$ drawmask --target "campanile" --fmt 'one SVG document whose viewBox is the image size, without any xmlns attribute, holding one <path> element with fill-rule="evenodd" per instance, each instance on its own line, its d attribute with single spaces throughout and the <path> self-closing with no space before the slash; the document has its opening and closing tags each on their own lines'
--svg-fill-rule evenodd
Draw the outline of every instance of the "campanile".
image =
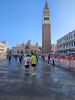
<svg viewBox="0 0 75 100">
<path fill-rule="evenodd" d="M 43 10 L 42 23 L 42 53 L 50 53 L 51 51 L 51 30 L 50 17 L 50 13 L 47 0 L 46 0 L 44 9 Z"/>
</svg>

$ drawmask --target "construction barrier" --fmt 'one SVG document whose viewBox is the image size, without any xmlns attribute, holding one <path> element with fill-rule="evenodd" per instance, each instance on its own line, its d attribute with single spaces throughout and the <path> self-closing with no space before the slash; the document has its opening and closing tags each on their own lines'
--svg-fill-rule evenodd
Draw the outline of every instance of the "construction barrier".
<svg viewBox="0 0 75 100">
<path fill-rule="evenodd" d="M 64 56 L 60 57 L 61 56 L 57 57 L 54 57 L 50 59 L 54 59 L 55 65 L 57 65 L 62 66 L 62 65 L 70 68 L 74 68 L 75 66 L 75 55 L 74 57 L 72 56 L 73 57 L 69 56 Z"/>
</svg>

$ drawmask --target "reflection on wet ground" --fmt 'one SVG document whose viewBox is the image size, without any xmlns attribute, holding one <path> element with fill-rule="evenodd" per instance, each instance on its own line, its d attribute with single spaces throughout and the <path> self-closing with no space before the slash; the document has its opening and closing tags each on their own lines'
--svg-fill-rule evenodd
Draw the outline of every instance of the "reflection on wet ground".
<svg viewBox="0 0 75 100">
<path fill-rule="evenodd" d="M 47 64 L 47 62 L 43 62 L 40 58 L 36 68 L 36 73 L 38 73 L 34 76 L 31 76 L 31 65 L 30 68 L 30 75 L 27 77 L 25 77 L 24 67 L 23 63 L 22 65 L 17 65 L 16 60 L 15 62 L 14 57 L 11 62 L 12 63 L 8 63 L 8 61 L 6 60 L 0 63 L 0 100 L 7 100 L 5 99 L 10 100 L 10 99 L 13 100 L 61 100 L 59 99 L 64 100 L 75 100 L 75 73 L 71 71 L 54 66 L 53 67 L 50 63 L 50 65 Z"/>
</svg>

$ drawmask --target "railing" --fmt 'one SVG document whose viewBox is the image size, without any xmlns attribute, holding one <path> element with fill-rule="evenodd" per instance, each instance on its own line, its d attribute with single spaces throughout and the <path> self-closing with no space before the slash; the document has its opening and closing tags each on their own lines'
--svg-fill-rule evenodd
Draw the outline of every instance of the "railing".
<svg viewBox="0 0 75 100">
<path fill-rule="evenodd" d="M 54 59 L 55 63 L 55 65 L 57 65 L 62 66 L 60 65 L 66 66 L 72 68 L 70 67 L 75 67 L 75 56 L 60 56 L 56 57 L 50 57 Z"/>
</svg>

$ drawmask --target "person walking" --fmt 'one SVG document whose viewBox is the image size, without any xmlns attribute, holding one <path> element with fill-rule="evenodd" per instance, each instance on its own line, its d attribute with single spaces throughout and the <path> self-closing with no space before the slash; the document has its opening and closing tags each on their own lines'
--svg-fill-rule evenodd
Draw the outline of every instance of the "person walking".
<svg viewBox="0 0 75 100">
<path fill-rule="evenodd" d="M 21 54 L 19 57 L 20 66 L 21 65 L 23 58 Z"/>
<path fill-rule="evenodd" d="M 11 57 L 10 53 L 8 57 L 9 63 L 11 63 Z"/>
<path fill-rule="evenodd" d="M 48 66 L 50 63 L 50 53 L 48 56 Z"/>
<path fill-rule="evenodd" d="M 36 54 L 36 59 L 38 63 L 38 54 Z"/>
<path fill-rule="evenodd" d="M 17 56 L 17 63 L 18 67 L 20 62 L 19 61 L 19 56 Z"/>
<path fill-rule="evenodd" d="M 45 55 L 42 55 L 43 62 L 45 59 Z"/>
<path fill-rule="evenodd" d="M 30 59 L 29 54 L 27 54 L 24 59 L 25 71 L 25 76 L 28 76 L 29 74 L 30 61 Z"/>
<path fill-rule="evenodd" d="M 33 52 L 31 58 L 32 71 L 32 75 L 35 75 L 36 73 L 36 63 L 37 61 L 36 56 Z"/>
<path fill-rule="evenodd" d="M 52 64 L 54 67 L 55 63 L 54 58 L 52 58 L 53 63 Z"/>
</svg>

